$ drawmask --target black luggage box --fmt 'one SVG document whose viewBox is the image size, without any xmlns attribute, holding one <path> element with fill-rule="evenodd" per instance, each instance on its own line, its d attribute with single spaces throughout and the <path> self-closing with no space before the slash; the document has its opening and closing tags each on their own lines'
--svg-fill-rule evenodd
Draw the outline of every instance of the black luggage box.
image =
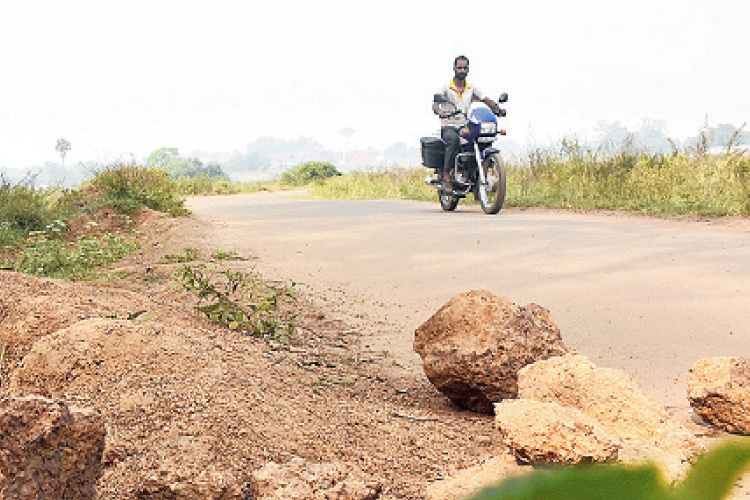
<svg viewBox="0 0 750 500">
<path fill-rule="evenodd" d="M 422 137 L 420 140 L 421 146 L 422 162 L 425 167 L 432 168 L 442 168 L 444 161 L 444 144 L 440 138 L 432 137 Z"/>
</svg>

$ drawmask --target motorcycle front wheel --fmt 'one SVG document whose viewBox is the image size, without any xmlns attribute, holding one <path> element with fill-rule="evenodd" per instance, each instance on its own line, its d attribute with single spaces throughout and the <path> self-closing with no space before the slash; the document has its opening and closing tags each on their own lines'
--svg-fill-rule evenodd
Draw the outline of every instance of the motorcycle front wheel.
<svg viewBox="0 0 750 500">
<path fill-rule="evenodd" d="M 451 211 L 455 210 L 459 202 L 459 198 L 450 194 L 446 194 L 441 190 L 439 190 L 438 193 L 440 204 L 444 211 Z"/>
<path fill-rule="evenodd" d="M 484 172 L 485 184 L 480 183 L 478 187 L 479 200 L 483 210 L 487 214 L 496 214 L 502 209 L 506 194 L 506 170 L 504 161 L 499 153 L 491 153 L 482 163 L 482 168 Z"/>
</svg>

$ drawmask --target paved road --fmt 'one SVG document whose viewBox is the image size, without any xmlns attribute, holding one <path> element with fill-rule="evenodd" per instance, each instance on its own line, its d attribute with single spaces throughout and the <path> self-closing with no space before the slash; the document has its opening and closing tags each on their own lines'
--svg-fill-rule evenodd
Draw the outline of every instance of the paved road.
<svg viewBox="0 0 750 500">
<path fill-rule="evenodd" d="M 381 201 L 301 201 L 281 192 L 191 199 L 188 206 L 200 217 L 214 222 L 216 237 L 232 249 L 258 256 L 260 271 L 299 281 L 329 297 L 334 311 L 346 309 L 350 317 L 372 325 L 372 345 L 390 350 L 397 361 L 410 370 L 419 370 L 419 359 L 411 351 L 414 329 L 454 295 L 474 289 L 486 289 L 521 304 L 536 302 L 549 309 L 567 345 L 587 355 L 598 365 L 627 370 L 657 402 L 670 406 L 685 406 L 685 374 L 698 358 L 719 355 L 750 355 L 750 221 L 696 222 L 671 222 L 632 216 L 586 215 L 555 211 L 506 209 L 496 216 L 485 216 L 477 206 L 461 205 L 456 213 L 443 213 L 436 203 Z"/>
</svg>

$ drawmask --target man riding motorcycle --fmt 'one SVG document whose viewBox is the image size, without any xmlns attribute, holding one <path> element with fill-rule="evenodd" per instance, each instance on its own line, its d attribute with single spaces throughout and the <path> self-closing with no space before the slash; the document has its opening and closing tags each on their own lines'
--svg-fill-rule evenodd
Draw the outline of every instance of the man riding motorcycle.
<svg viewBox="0 0 750 500">
<path fill-rule="evenodd" d="M 451 182 L 450 173 L 459 150 L 460 140 L 460 129 L 466 125 L 472 102 L 482 102 L 488 106 L 494 114 L 500 116 L 502 111 L 498 104 L 486 96 L 478 89 L 470 85 L 466 79 L 469 69 L 469 60 L 466 56 L 460 55 L 455 58 L 453 67 L 454 75 L 448 85 L 442 88 L 438 94 L 443 94 L 447 102 L 433 102 L 432 111 L 439 116 L 441 121 L 441 138 L 446 143 L 443 169 L 440 176 L 443 182 L 441 189 L 445 192 L 451 192 L 453 188 Z"/>
</svg>

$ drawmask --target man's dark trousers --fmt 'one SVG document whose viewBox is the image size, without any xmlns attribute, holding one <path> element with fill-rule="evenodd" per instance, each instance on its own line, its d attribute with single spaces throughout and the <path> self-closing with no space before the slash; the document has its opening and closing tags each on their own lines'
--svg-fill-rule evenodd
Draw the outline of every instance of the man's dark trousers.
<svg viewBox="0 0 750 500">
<path fill-rule="evenodd" d="M 443 176 L 442 180 L 445 180 L 445 173 L 450 172 L 454 165 L 456 156 L 459 150 L 460 142 L 459 130 L 455 127 L 445 126 L 441 128 L 441 137 L 446 144 L 444 155 L 444 163 Z"/>
</svg>

